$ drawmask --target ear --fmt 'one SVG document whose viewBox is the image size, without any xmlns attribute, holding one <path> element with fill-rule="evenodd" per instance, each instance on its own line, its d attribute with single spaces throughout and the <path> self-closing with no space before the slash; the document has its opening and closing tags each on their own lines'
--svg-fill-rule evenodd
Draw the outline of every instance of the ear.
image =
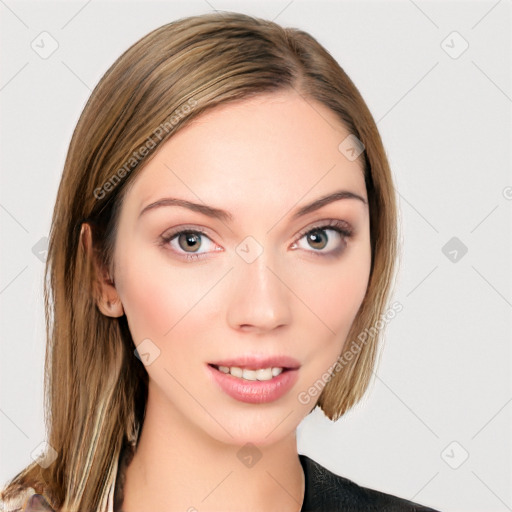
<svg viewBox="0 0 512 512">
<path fill-rule="evenodd" d="M 114 281 L 109 274 L 108 270 L 104 266 L 100 266 L 94 254 L 93 247 L 91 226 L 85 222 L 81 225 L 80 242 L 86 255 L 93 259 L 96 268 L 97 282 L 97 292 L 96 303 L 98 308 L 105 316 L 114 317 L 121 317 L 124 313 L 124 309 L 122 303 L 115 287 Z"/>
</svg>

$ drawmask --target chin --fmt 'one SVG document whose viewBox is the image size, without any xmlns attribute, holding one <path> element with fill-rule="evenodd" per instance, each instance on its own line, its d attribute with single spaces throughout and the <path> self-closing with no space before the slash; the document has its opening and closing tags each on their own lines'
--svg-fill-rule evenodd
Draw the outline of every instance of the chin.
<svg viewBox="0 0 512 512">
<path fill-rule="evenodd" d="M 223 414 L 215 415 L 215 421 L 211 418 L 207 419 L 208 426 L 202 425 L 203 430 L 207 431 L 208 435 L 221 443 L 242 447 L 248 443 L 260 447 L 270 446 L 292 436 L 295 436 L 295 431 L 302 420 L 309 412 L 310 407 L 305 407 L 299 404 L 286 402 L 281 405 L 273 404 L 273 407 L 268 407 L 269 404 L 254 405 L 240 404 L 246 407 L 225 408 Z"/>
</svg>

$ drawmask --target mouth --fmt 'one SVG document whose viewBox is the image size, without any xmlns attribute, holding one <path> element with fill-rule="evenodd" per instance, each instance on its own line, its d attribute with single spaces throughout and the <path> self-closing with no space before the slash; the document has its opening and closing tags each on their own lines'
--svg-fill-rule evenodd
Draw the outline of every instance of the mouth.
<svg viewBox="0 0 512 512">
<path fill-rule="evenodd" d="M 225 374 L 229 374 L 234 377 L 249 381 L 269 381 L 283 373 L 291 370 L 291 368 L 286 367 L 270 366 L 266 368 L 232 366 L 214 365 L 216 364 L 209 364 L 209 366 Z"/>
<path fill-rule="evenodd" d="M 293 387 L 297 381 L 299 372 L 300 364 L 293 359 L 284 357 L 272 358 L 260 358 L 248 357 L 208 363 L 206 367 L 211 379 L 222 391 L 235 400 L 251 404 L 260 404 L 273 402 L 286 395 Z"/>
</svg>

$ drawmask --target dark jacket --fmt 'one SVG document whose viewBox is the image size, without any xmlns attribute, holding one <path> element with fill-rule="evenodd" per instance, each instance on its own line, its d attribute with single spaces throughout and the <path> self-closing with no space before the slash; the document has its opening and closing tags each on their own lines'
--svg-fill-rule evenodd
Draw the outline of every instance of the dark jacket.
<svg viewBox="0 0 512 512">
<path fill-rule="evenodd" d="M 306 484 L 304 500 L 301 512 L 410 512 L 439 512 L 434 509 L 397 497 L 378 491 L 359 486 L 352 481 L 333 473 L 305 455 L 300 454 L 299 457 L 304 471 Z"/>
</svg>

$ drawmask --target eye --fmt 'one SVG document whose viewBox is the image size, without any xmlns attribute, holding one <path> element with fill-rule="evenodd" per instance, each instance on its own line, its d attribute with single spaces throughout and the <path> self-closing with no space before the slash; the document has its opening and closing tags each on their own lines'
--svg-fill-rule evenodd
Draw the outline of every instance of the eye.
<svg viewBox="0 0 512 512">
<path fill-rule="evenodd" d="M 300 233 L 298 241 L 292 245 L 292 249 L 298 248 L 324 256 L 337 255 L 343 251 L 346 245 L 347 241 L 352 235 L 352 231 L 349 225 L 343 221 L 333 219 L 318 226 L 316 226 Z M 304 239 L 304 243 L 300 243 Z"/>
<path fill-rule="evenodd" d="M 161 236 L 161 245 L 168 245 L 174 252 L 188 260 L 198 259 L 210 252 L 221 250 L 206 234 L 205 232 L 197 229 L 184 229 Z M 204 248 L 204 252 L 200 250 Z"/>
</svg>

